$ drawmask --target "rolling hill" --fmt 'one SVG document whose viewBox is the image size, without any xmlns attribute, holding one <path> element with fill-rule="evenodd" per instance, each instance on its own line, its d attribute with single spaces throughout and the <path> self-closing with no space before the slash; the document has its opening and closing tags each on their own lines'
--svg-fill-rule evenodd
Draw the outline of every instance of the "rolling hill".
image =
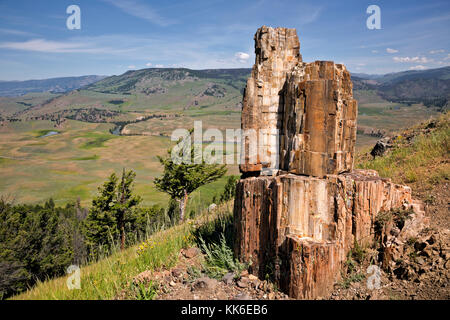
<svg viewBox="0 0 450 320">
<path fill-rule="evenodd" d="M 422 103 L 427 106 L 435 106 L 443 110 L 449 108 L 450 90 L 450 67 L 445 67 L 441 68 L 416 71 L 408 71 L 388 74 L 381 76 L 374 76 L 359 74 L 353 76 L 354 90 L 373 90 L 381 97 L 385 100 L 409 104 L 418 103 Z"/>
<path fill-rule="evenodd" d="M 67 77 L 38 80 L 16 81 L 0 81 L 0 96 L 14 97 L 24 95 L 28 93 L 39 92 L 64 93 L 71 91 L 90 84 L 105 78 L 105 76 L 91 75 L 76 77 Z"/>
</svg>

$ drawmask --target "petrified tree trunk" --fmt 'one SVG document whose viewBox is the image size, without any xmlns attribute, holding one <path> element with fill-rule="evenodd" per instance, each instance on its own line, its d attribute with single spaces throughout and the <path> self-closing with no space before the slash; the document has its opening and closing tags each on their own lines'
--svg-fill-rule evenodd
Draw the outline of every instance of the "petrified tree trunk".
<svg viewBox="0 0 450 320">
<path fill-rule="evenodd" d="M 399 208 L 415 208 L 414 223 L 426 223 L 422 210 L 411 198 L 411 191 L 409 187 L 394 184 L 387 179 L 381 179 L 374 170 L 353 170 L 353 162 L 356 132 L 357 103 L 353 98 L 350 74 L 343 65 L 325 61 L 304 63 L 298 50 L 300 46 L 294 29 L 261 27 L 255 35 L 255 64 L 244 95 L 242 118 L 242 130 L 256 130 L 259 144 L 256 157 L 252 158 L 250 152 L 252 139 L 243 138 L 242 148 L 244 162 L 239 166 L 244 178 L 237 184 L 234 210 L 235 236 L 235 253 L 242 261 L 251 262 L 250 272 L 261 277 L 271 276 L 281 289 L 294 298 L 316 298 L 325 295 L 339 278 L 347 254 L 356 241 L 362 246 L 373 241 L 375 217 L 379 212 Z"/>
<path fill-rule="evenodd" d="M 411 197 L 411 191 L 409 187 L 394 184 L 388 180 L 379 177 L 374 170 L 355 170 L 354 172 L 338 175 L 330 175 L 323 179 L 313 177 L 285 174 L 274 177 L 260 177 L 243 179 L 238 183 L 234 211 L 234 217 L 236 234 L 235 253 L 242 261 L 251 262 L 251 272 L 263 278 L 269 273 L 281 288 L 293 298 L 314 298 L 325 295 L 339 277 L 348 252 L 356 242 L 362 245 L 372 242 L 374 234 L 374 222 L 377 214 L 381 211 L 386 211 L 396 208 L 407 208 L 414 206 L 418 218 L 423 219 L 423 213 L 415 207 Z"/>
</svg>

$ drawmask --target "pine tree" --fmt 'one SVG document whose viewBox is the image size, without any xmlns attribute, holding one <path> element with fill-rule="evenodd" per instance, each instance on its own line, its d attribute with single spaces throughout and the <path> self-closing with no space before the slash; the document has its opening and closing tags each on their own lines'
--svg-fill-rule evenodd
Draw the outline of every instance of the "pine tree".
<svg viewBox="0 0 450 320">
<path fill-rule="evenodd" d="M 128 222 L 132 222 L 134 219 L 131 214 L 131 209 L 140 203 L 141 199 L 139 196 L 134 196 L 132 193 L 132 185 L 135 178 L 136 174 L 131 170 L 127 172 L 123 168 L 122 178 L 120 183 L 117 188 L 117 197 L 113 209 L 117 223 L 117 227 L 119 231 L 120 235 L 121 245 L 121 250 L 123 250 L 125 246 L 125 224 Z"/>
<path fill-rule="evenodd" d="M 114 172 L 99 190 L 99 195 L 92 200 L 92 207 L 85 221 L 85 234 L 87 243 L 93 253 L 97 253 L 97 247 L 101 245 L 109 248 L 114 240 L 119 236 L 122 250 L 125 246 L 126 237 L 125 228 L 125 224 L 133 220 L 131 212 L 132 208 L 140 203 L 141 197 L 133 195 L 132 186 L 136 174 L 131 170 L 127 172 L 124 168 L 120 183 L 118 183 L 118 179 Z"/>
<path fill-rule="evenodd" d="M 201 186 L 215 181 L 223 176 L 227 172 L 226 165 L 211 164 L 207 164 L 203 158 L 202 159 L 201 163 L 195 163 L 194 148 L 190 147 L 190 155 L 191 159 L 190 163 L 175 163 L 171 156 L 172 149 L 168 149 L 168 154 L 165 158 L 158 156 L 160 162 L 164 169 L 163 175 L 159 178 L 155 178 L 154 183 L 157 189 L 169 194 L 172 200 L 179 201 L 180 221 L 184 221 L 186 207 L 187 205 L 189 195 Z"/>
</svg>

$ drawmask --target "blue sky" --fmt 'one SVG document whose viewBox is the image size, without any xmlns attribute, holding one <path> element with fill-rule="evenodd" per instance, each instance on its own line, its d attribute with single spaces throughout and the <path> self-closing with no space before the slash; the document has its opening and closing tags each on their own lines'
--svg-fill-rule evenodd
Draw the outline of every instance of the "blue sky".
<svg viewBox="0 0 450 320">
<path fill-rule="evenodd" d="M 0 0 L 0 80 L 19 80 L 92 74 L 110 75 L 122 73 L 130 69 L 139 69 L 149 67 L 185 67 L 194 69 L 251 67 L 254 61 L 253 36 L 257 28 L 263 25 L 296 28 L 301 42 L 301 52 L 305 61 L 322 60 L 332 60 L 346 65 L 350 71 L 377 74 L 407 70 L 433 68 L 450 65 L 450 0 L 422 1 L 331 0 L 327 1 L 221 0 L 157 1 L 151 0 Z M 66 26 L 66 7 L 74 4 L 81 8 L 81 30 L 69 30 Z M 381 8 L 381 30 L 370 30 L 366 27 L 367 7 L 374 4 Z"/>
</svg>

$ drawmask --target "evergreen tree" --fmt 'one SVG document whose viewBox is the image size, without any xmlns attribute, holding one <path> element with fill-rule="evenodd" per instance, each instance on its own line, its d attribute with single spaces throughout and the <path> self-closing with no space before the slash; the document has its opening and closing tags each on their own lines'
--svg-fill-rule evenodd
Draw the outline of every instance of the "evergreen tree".
<svg viewBox="0 0 450 320">
<path fill-rule="evenodd" d="M 136 219 L 133 217 L 131 209 L 137 205 L 141 202 L 141 197 L 132 195 L 132 185 L 135 178 L 136 174 L 132 171 L 125 172 L 125 169 L 123 169 L 122 178 L 120 183 L 117 188 L 117 197 L 113 206 L 113 209 L 117 223 L 117 227 L 119 231 L 120 235 L 121 246 L 121 250 L 123 250 L 125 246 L 125 239 L 126 235 L 125 230 L 125 224 L 128 222 L 132 222 Z"/>
<path fill-rule="evenodd" d="M 187 163 L 175 163 L 171 156 L 172 149 L 168 149 L 168 154 L 165 158 L 158 156 L 160 162 L 164 169 L 163 175 L 159 178 L 155 178 L 154 183 L 157 189 L 169 194 L 172 200 L 173 199 L 179 202 L 180 221 L 184 220 L 188 198 L 191 193 L 202 186 L 217 180 L 225 174 L 227 170 L 225 165 L 211 164 L 207 164 L 203 157 L 201 163 L 195 163 L 195 158 L 194 148 L 190 147 L 190 161 Z"/>
<path fill-rule="evenodd" d="M 96 254 L 99 246 L 104 246 L 109 249 L 114 240 L 120 237 L 121 249 L 125 247 L 126 236 L 125 227 L 127 222 L 133 222 L 135 218 L 131 209 L 140 203 L 141 197 L 133 195 L 132 185 L 135 178 L 135 173 L 131 170 L 127 172 L 124 168 L 120 183 L 118 183 L 118 179 L 114 172 L 99 190 L 99 195 L 92 200 L 92 207 L 85 221 L 85 234 L 87 243 L 92 253 Z"/>
<path fill-rule="evenodd" d="M 62 222 L 65 216 L 75 215 L 73 208 L 56 208 L 52 199 L 43 206 L 37 205 L 12 205 L 0 199 L 0 299 L 25 290 L 37 280 L 43 280 L 48 277 L 53 276 L 63 275 L 67 266 L 71 263 L 73 256 L 70 236 L 65 232 Z"/>
<path fill-rule="evenodd" d="M 239 176 L 237 176 L 231 175 L 233 176 L 229 176 L 223 192 L 220 197 L 220 202 L 225 202 L 230 200 L 234 198 L 235 197 L 236 189 L 236 184 L 239 179 Z"/>
</svg>

